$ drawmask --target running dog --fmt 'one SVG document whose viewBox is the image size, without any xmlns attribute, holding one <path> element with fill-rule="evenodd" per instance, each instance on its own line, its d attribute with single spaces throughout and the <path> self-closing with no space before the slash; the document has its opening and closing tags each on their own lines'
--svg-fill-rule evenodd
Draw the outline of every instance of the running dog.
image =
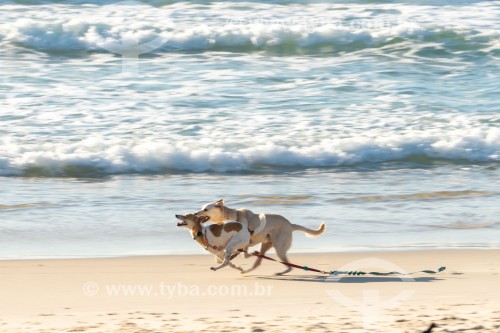
<svg viewBox="0 0 500 333">
<path fill-rule="evenodd" d="M 247 209 L 232 209 L 224 205 L 224 199 L 204 205 L 195 215 L 203 217 L 208 217 L 210 221 L 220 224 L 227 220 L 235 220 L 240 222 L 248 228 L 250 232 L 254 231 L 248 246 L 252 246 L 257 244 L 262 243 L 260 253 L 264 254 L 273 247 L 281 261 L 288 262 L 287 253 L 291 246 L 293 235 L 293 231 L 301 231 L 311 236 L 320 236 L 325 231 L 325 225 L 323 222 L 316 231 L 296 224 L 293 224 L 281 215 L 273 214 L 262 214 L 258 215 Z M 262 258 L 258 257 L 251 268 L 242 273 L 247 273 L 255 269 L 261 264 Z M 280 275 L 288 273 L 292 268 L 288 266 L 286 270 L 276 274 Z"/>
<path fill-rule="evenodd" d="M 192 235 L 193 239 L 199 243 L 203 247 L 216 256 L 221 264 L 210 268 L 214 271 L 229 265 L 231 267 L 243 272 L 241 268 L 236 266 L 230 262 L 231 258 L 238 250 L 246 248 L 250 241 L 250 232 L 247 227 L 237 221 L 225 221 L 220 224 L 203 225 L 203 223 L 208 221 L 209 217 L 204 217 L 191 214 L 185 215 L 175 215 L 177 219 L 183 221 L 177 223 L 177 227 L 187 227 Z"/>
</svg>

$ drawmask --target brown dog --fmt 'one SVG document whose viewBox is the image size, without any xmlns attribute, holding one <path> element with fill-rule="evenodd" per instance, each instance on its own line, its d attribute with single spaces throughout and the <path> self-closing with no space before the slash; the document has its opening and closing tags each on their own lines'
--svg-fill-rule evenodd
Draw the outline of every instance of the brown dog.
<svg viewBox="0 0 500 333">
<path fill-rule="evenodd" d="M 209 217 L 209 221 L 215 222 L 220 224 L 227 220 L 235 220 L 247 226 L 249 230 L 254 232 L 251 238 L 249 246 L 251 246 L 262 243 L 260 253 L 263 254 L 274 246 L 276 254 L 282 262 L 288 262 L 287 253 L 291 246 L 294 231 L 298 230 L 306 233 L 311 236 L 319 236 L 325 231 L 325 225 L 323 222 L 316 231 L 296 224 L 293 224 L 281 215 L 273 214 L 262 214 L 258 215 L 247 209 L 232 209 L 224 205 L 224 199 L 204 205 L 201 210 L 195 214 L 199 216 Z M 251 268 L 245 271 L 244 273 L 250 272 L 256 268 L 261 264 L 262 259 L 260 256 Z M 284 271 L 276 274 L 280 275 L 287 273 L 291 270 L 291 266 Z"/>
<path fill-rule="evenodd" d="M 250 232 L 242 223 L 235 221 L 227 221 L 222 224 L 212 224 L 208 226 L 202 224 L 208 220 L 208 217 L 203 217 L 192 214 L 185 215 L 175 215 L 181 222 L 176 223 L 178 227 L 187 227 L 189 230 L 194 240 L 198 242 L 199 244 L 217 257 L 222 264 L 210 268 L 215 271 L 228 265 L 231 267 L 242 271 L 242 269 L 234 265 L 230 262 L 231 258 L 238 250 L 246 248 L 250 241 Z"/>
</svg>

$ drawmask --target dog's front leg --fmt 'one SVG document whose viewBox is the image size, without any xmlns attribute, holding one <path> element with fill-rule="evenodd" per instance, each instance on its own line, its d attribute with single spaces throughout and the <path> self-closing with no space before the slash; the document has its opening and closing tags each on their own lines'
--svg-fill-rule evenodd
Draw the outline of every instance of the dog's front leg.
<svg viewBox="0 0 500 333">
<path fill-rule="evenodd" d="M 248 258 L 252 256 L 252 255 L 248 253 L 249 246 L 247 246 L 243 249 L 244 257 L 244 258 Z"/>
<path fill-rule="evenodd" d="M 238 266 L 237 266 L 230 261 L 229 264 L 230 267 L 239 271 L 241 272 L 239 273 L 243 273 L 244 272 L 243 268 L 242 268 Z"/>
<path fill-rule="evenodd" d="M 232 256 L 236 249 L 240 248 L 245 244 L 239 244 L 242 242 L 240 242 L 238 237 L 232 237 L 226 246 L 224 253 L 224 260 L 221 265 L 213 267 L 210 268 L 215 271 L 226 266 L 230 264 L 230 261 Z"/>
<path fill-rule="evenodd" d="M 228 265 L 229 265 L 231 256 L 232 255 L 232 251 L 228 251 L 228 249 L 226 249 L 224 257 L 224 259 L 221 265 L 217 266 L 211 267 L 211 270 L 215 271 Z"/>
</svg>

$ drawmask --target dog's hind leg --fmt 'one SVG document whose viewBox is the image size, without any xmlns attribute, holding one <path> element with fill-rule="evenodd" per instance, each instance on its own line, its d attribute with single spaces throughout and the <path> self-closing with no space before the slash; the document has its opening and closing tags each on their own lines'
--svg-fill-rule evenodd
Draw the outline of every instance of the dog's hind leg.
<svg viewBox="0 0 500 333">
<path fill-rule="evenodd" d="M 292 243 L 292 237 L 286 237 L 286 233 L 285 235 L 279 235 L 276 240 L 276 242 L 273 238 L 274 247 L 277 255 L 279 259 L 283 262 L 288 263 L 289 261 L 287 257 L 287 252 L 290 248 Z M 275 274 L 278 275 L 282 275 L 287 273 L 291 271 L 292 267 L 289 266 L 283 271 Z"/>
<path fill-rule="evenodd" d="M 274 274 L 277 275 L 283 275 L 291 271 L 292 269 L 292 267 L 288 266 L 287 267 L 284 271 L 276 273 Z M 290 262 L 288 260 L 285 253 L 285 255 L 280 256 L 279 254 L 278 256 L 282 262 L 286 262 L 286 263 Z"/>
<path fill-rule="evenodd" d="M 267 251 L 273 247 L 273 246 L 272 242 L 267 242 L 261 244 L 260 254 L 264 255 Z M 260 258 L 259 256 L 254 263 L 252 267 L 247 270 L 246 270 L 241 273 L 247 273 L 257 268 L 261 264 L 262 260 L 261 256 Z"/>
</svg>

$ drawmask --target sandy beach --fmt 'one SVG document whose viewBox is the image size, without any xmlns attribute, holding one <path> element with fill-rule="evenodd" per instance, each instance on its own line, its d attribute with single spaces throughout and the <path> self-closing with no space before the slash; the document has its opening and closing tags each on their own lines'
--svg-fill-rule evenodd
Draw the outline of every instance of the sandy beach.
<svg viewBox="0 0 500 333">
<path fill-rule="evenodd" d="M 253 274 L 243 275 L 229 267 L 213 273 L 209 268 L 214 262 L 209 255 L 187 256 L 159 256 L 87 259 L 35 260 L 0 261 L 0 332 L 191 332 L 195 331 L 218 332 L 422 332 L 432 323 L 439 325 L 432 332 L 500 332 L 500 250 L 452 250 L 442 251 L 290 254 L 292 262 L 326 270 L 350 269 L 386 271 L 396 269 L 405 273 L 423 269 L 436 269 L 443 265 L 447 266 L 447 270 L 437 275 L 420 274 L 385 277 L 370 276 L 352 277 L 328 277 L 305 271 L 293 270 L 291 274 L 284 276 L 272 275 L 283 268 L 281 264 L 267 261 Z M 235 263 L 247 267 L 253 259 L 235 258 Z"/>
<path fill-rule="evenodd" d="M 0 333 L 48 333 L 71 332 L 98 333 L 267 332 L 500 333 L 500 114 L 498 88 L 500 84 L 500 0 L 322 1 L 286 0 L 247 1 L 123 0 L 0 0 Z M 283 276 L 274 274 L 286 270 L 282 263 L 265 260 L 260 268 L 245 275 L 230 267 L 214 272 L 215 261 L 178 222 L 175 215 L 193 213 L 222 198 L 226 208 L 248 210 L 267 217 L 261 240 L 288 249 L 292 223 L 293 243 L 287 256 L 294 265 L 322 270 L 296 269 Z M 207 223 L 236 219 L 247 227 L 245 214 L 216 214 Z M 397 272 L 399 274 L 333 275 L 332 271 Z M 238 256 L 233 263 L 248 270 L 256 259 Z M 327 226 L 321 237 L 309 238 L 304 228 L 316 230 L 323 222 Z"/>
</svg>

